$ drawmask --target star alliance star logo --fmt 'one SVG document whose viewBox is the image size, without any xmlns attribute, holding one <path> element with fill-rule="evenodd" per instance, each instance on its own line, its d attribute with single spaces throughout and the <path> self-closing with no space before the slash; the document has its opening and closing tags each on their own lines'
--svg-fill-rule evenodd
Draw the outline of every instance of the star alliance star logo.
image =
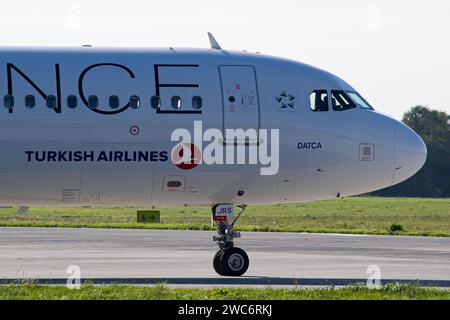
<svg viewBox="0 0 450 320">
<path fill-rule="evenodd" d="M 294 109 L 294 103 L 295 97 L 289 94 L 285 91 L 284 91 L 277 97 L 276 98 L 277 101 L 280 105 L 281 109 Z"/>
</svg>

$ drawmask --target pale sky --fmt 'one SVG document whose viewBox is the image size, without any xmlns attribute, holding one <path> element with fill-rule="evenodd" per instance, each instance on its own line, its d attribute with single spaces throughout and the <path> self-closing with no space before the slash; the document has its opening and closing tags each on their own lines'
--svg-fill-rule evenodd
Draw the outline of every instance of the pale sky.
<svg viewBox="0 0 450 320">
<path fill-rule="evenodd" d="M 0 45 L 34 45 L 51 46 L 91 44 L 95 46 L 156 46 L 209 47 L 206 31 L 212 32 L 223 48 L 239 50 L 243 49 L 290 58 L 317 66 L 338 75 L 355 87 L 376 109 L 399 119 L 410 106 L 422 104 L 450 113 L 450 1 L 444 0 L 310 0 L 229 0 L 223 1 L 203 0 L 63 0 L 3 0 L 0 14 Z"/>
</svg>

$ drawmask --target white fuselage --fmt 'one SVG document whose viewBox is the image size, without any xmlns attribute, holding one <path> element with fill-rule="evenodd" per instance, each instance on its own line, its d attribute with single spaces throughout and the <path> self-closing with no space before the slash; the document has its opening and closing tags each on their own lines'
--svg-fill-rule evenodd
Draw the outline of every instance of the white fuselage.
<svg viewBox="0 0 450 320">
<path fill-rule="evenodd" d="M 135 205 L 239 203 L 271 203 L 303 201 L 361 194 L 393 185 L 410 177 L 421 168 L 426 158 L 426 149 L 421 139 L 411 130 L 399 122 L 377 112 L 359 107 L 341 111 L 334 111 L 331 90 L 355 91 L 351 86 L 332 74 L 298 62 L 255 54 L 217 50 L 173 49 L 101 49 L 88 47 L 74 49 L 0 48 L 0 92 L 2 107 L 0 114 L 0 204 L 80 205 L 85 204 L 113 205 L 117 203 Z M 183 128 L 193 132 L 195 121 L 201 121 L 204 131 L 211 128 L 222 130 L 230 128 L 279 129 L 279 162 L 277 174 L 261 175 L 260 164 L 200 164 L 192 168 L 178 168 L 170 158 L 176 142 L 170 140 L 174 129 Z M 316 90 L 326 90 L 329 111 L 314 113 L 311 109 L 311 93 Z M 155 109 L 151 104 L 152 97 L 159 97 L 160 105 Z M 99 154 L 108 156 L 98 160 Z"/>
</svg>

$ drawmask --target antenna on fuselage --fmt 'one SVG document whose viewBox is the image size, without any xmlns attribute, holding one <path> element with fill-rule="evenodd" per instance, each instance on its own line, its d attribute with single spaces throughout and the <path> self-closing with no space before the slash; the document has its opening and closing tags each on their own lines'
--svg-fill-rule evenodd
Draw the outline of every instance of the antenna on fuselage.
<svg viewBox="0 0 450 320">
<path fill-rule="evenodd" d="M 219 44 L 212 34 L 209 32 L 208 31 L 208 36 L 210 43 L 212 49 L 221 50 L 222 50 L 221 46 Z"/>
</svg>

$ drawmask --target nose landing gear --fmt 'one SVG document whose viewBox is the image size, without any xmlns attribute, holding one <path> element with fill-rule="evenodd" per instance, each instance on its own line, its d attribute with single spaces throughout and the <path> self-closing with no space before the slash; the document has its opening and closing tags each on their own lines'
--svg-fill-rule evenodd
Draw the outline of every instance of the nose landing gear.
<svg viewBox="0 0 450 320">
<path fill-rule="evenodd" d="M 233 218 L 234 212 L 233 204 L 221 204 L 213 207 L 213 221 L 218 223 L 218 236 L 213 237 L 213 239 L 218 245 L 220 250 L 215 255 L 213 261 L 214 270 L 220 275 L 225 276 L 242 276 L 247 270 L 249 266 L 249 258 L 245 251 L 237 247 L 234 247 L 234 238 L 240 237 L 240 233 L 233 229 L 241 215 L 246 210 L 246 205 L 236 205 L 241 210 L 230 224 L 229 221 Z"/>
</svg>

